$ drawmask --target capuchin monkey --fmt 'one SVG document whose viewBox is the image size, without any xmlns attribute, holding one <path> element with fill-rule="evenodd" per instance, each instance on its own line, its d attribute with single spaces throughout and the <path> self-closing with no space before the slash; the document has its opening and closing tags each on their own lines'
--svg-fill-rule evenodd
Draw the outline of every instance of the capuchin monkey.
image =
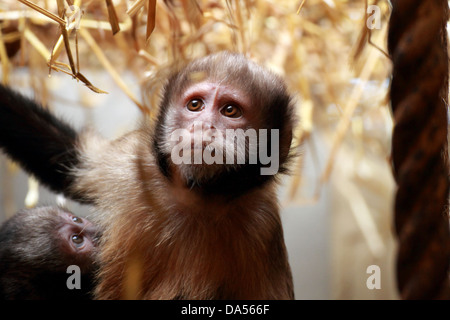
<svg viewBox="0 0 450 320">
<path fill-rule="evenodd" d="M 94 276 L 96 269 L 97 238 L 100 234 L 99 229 L 86 219 L 78 217 L 66 210 L 56 207 L 38 207 L 38 208 L 22 210 L 18 212 L 1 225 L 0 230 L 0 300 L 31 299 L 92 299 L 92 293 L 94 286 Z M 79 272 L 78 287 L 69 287 L 67 283 L 73 272 L 68 266 L 76 266 Z"/>
<path fill-rule="evenodd" d="M 78 201 L 93 204 L 96 209 L 96 219 L 103 231 L 100 246 L 100 268 L 96 290 L 96 299 L 294 299 L 293 283 L 280 219 L 276 188 L 279 173 L 285 172 L 290 152 L 294 122 L 293 101 L 282 79 L 239 54 L 223 52 L 195 60 L 174 71 L 165 84 L 155 125 L 144 120 L 140 128 L 113 141 L 109 141 L 90 131 L 78 133 L 38 104 L 5 87 L 0 87 L 0 148 L 51 189 Z"/>
</svg>

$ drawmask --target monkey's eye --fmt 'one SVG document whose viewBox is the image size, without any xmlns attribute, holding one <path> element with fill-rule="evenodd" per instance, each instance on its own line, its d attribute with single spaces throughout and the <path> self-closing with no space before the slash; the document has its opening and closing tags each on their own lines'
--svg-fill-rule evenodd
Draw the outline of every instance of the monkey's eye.
<svg viewBox="0 0 450 320">
<path fill-rule="evenodd" d="M 232 118 L 238 118 L 242 115 L 242 111 L 237 107 L 233 105 L 228 105 L 221 109 L 221 112 L 224 116 Z"/>
<path fill-rule="evenodd" d="M 73 215 L 72 220 L 73 222 L 78 223 L 82 223 L 83 222 L 81 218 L 74 216 Z"/>
<path fill-rule="evenodd" d="M 193 111 L 199 111 L 203 108 L 204 104 L 202 100 L 197 99 L 193 99 L 189 101 L 187 105 L 188 110 Z"/>
<path fill-rule="evenodd" d="M 71 236 L 71 239 L 74 244 L 76 247 L 80 247 L 84 242 L 84 237 L 81 235 L 75 234 Z"/>
</svg>

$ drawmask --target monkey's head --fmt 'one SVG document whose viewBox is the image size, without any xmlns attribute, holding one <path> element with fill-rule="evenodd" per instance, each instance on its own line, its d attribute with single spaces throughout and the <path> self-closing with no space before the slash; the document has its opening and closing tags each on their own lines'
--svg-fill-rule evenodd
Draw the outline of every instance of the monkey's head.
<svg viewBox="0 0 450 320">
<path fill-rule="evenodd" d="M 92 269 L 96 253 L 97 239 L 99 232 L 98 228 L 85 218 L 78 217 L 66 210 L 56 207 L 39 207 L 33 209 L 21 210 L 3 224 L 0 230 L 0 255 L 3 260 L 15 264 L 25 266 L 37 272 L 41 269 L 50 272 L 65 272 L 69 265 L 78 265 L 82 272 L 88 272 Z"/>
<path fill-rule="evenodd" d="M 240 54 L 221 52 L 191 62 L 171 76 L 165 86 L 154 136 L 153 150 L 162 172 L 169 178 L 177 173 L 185 182 L 187 187 L 198 188 L 207 193 L 238 193 L 259 186 L 274 178 L 278 172 L 284 171 L 291 144 L 294 118 L 292 99 L 282 78 L 252 62 Z"/>
<path fill-rule="evenodd" d="M 0 299 L 90 299 L 94 276 L 97 269 L 96 256 L 96 239 L 99 235 L 98 229 L 88 220 L 78 217 L 63 209 L 55 207 L 38 207 L 38 208 L 22 210 L 7 220 L 0 228 Z M 78 266 L 80 274 L 81 290 L 69 290 L 67 285 L 68 273 L 68 266 Z"/>
</svg>

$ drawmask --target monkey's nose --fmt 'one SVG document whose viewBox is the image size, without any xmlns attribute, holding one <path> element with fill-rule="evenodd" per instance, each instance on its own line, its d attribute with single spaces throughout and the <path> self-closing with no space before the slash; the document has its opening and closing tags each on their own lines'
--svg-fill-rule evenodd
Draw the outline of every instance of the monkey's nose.
<svg viewBox="0 0 450 320">
<path fill-rule="evenodd" d="M 203 123 L 203 130 L 214 130 L 216 129 L 214 125 L 210 122 L 206 122 L 208 123 Z"/>
<path fill-rule="evenodd" d="M 189 129 L 190 133 L 199 132 L 203 131 L 203 132 L 216 129 L 214 125 L 211 122 L 207 121 L 195 121 L 190 127 Z"/>
</svg>

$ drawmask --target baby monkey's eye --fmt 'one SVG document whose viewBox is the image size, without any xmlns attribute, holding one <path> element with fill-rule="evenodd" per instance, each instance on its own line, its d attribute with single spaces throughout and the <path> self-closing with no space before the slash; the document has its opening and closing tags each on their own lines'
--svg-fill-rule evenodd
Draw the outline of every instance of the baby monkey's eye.
<svg viewBox="0 0 450 320">
<path fill-rule="evenodd" d="M 221 109 L 221 112 L 224 116 L 232 118 L 238 118 L 242 115 L 242 111 L 237 107 L 233 105 L 228 105 Z"/>
<path fill-rule="evenodd" d="M 193 99 L 189 101 L 187 105 L 188 110 L 193 111 L 198 111 L 202 109 L 204 105 L 203 101 L 198 99 Z"/>
<path fill-rule="evenodd" d="M 75 234 L 73 235 L 72 235 L 71 239 L 74 244 L 76 247 L 80 247 L 84 242 L 84 237 L 81 235 Z"/>
<path fill-rule="evenodd" d="M 82 223 L 83 222 L 81 218 L 74 216 L 73 215 L 72 220 L 73 222 L 78 223 Z"/>
</svg>

